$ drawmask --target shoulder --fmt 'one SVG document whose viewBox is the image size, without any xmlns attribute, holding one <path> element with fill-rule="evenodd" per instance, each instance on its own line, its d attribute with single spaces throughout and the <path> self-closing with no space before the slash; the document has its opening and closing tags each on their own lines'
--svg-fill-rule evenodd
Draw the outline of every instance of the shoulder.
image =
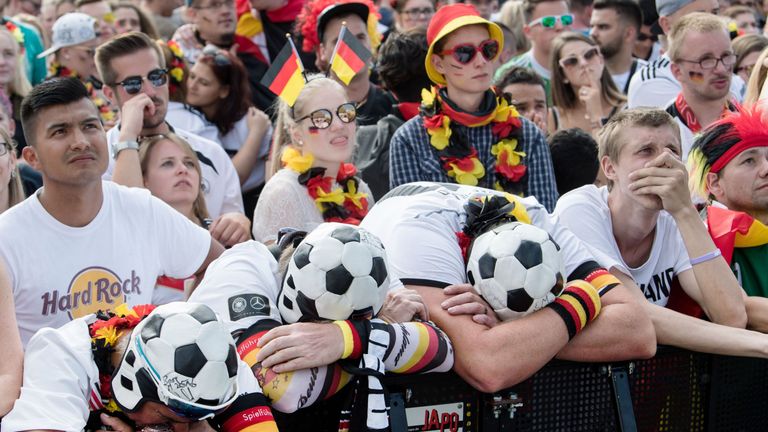
<svg viewBox="0 0 768 432">
<path fill-rule="evenodd" d="M 228 157 L 227 156 L 221 145 L 213 141 L 183 129 L 175 129 L 174 131 L 177 135 L 186 140 L 195 151 L 200 152 L 207 155 Z"/>
<path fill-rule="evenodd" d="M 585 185 L 562 195 L 558 201 L 555 212 L 556 213 L 575 207 L 593 207 L 601 209 L 607 209 L 607 188 L 603 187 L 599 188 L 594 185 Z"/>
<path fill-rule="evenodd" d="M 404 139 L 412 139 L 413 137 L 417 137 L 426 136 L 426 130 L 424 124 L 423 119 L 419 114 L 404 123 L 396 130 L 394 134 L 393 139 L 397 137 Z"/>
</svg>

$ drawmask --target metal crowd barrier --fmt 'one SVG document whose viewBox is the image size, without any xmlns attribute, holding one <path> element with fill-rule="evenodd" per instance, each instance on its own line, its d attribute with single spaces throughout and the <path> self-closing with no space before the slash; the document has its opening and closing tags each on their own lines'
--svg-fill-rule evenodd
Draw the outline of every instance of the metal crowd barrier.
<svg viewBox="0 0 768 432">
<path fill-rule="evenodd" d="M 479 393 L 453 373 L 386 377 L 385 382 L 391 401 L 390 418 L 393 432 L 411 431 L 531 431 L 540 432 L 563 431 L 653 431 L 696 431 L 719 432 L 742 431 L 768 431 L 768 360 L 710 355 L 660 346 L 657 355 L 650 360 L 610 363 L 584 363 L 553 361 L 529 379 L 513 387 L 494 394 Z M 276 413 L 280 431 L 337 431 L 342 394 L 318 405 L 289 415 Z"/>
</svg>

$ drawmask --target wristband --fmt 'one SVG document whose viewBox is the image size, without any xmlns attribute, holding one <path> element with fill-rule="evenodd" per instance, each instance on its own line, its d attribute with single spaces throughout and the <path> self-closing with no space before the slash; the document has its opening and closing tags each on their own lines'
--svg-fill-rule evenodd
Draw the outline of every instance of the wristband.
<svg viewBox="0 0 768 432">
<path fill-rule="evenodd" d="M 354 358 L 359 358 L 362 354 L 363 350 L 363 346 L 359 331 L 353 323 L 354 322 L 348 320 L 344 321 L 337 320 L 332 322 L 341 329 L 344 342 L 344 350 L 341 359 Z"/>
<path fill-rule="evenodd" d="M 556 311 L 566 324 L 570 340 L 590 322 L 598 316 L 601 309 L 601 301 L 597 291 L 592 285 L 585 281 L 581 280 L 575 280 L 569 282 L 564 291 L 551 303 L 547 306 Z"/>
<path fill-rule="evenodd" d="M 696 258 L 690 259 L 690 264 L 692 266 L 712 260 L 722 255 L 720 250 L 721 249 L 717 248 L 710 252 L 700 256 Z"/>
<path fill-rule="evenodd" d="M 603 268 L 598 268 L 587 275 L 584 279 L 593 286 L 601 297 L 613 288 L 621 283 L 619 279 Z"/>
</svg>

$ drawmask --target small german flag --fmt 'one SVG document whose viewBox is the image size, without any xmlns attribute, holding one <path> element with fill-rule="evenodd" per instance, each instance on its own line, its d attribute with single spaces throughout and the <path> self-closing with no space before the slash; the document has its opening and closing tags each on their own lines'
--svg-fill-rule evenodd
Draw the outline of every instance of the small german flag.
<svg viewBox="0 0 768 432">
<path fill-rule="evenodd" d="M 290 35 L 288 35 L 288 41 L 275 58 L 270 67 L 260 82 L 271 91 L 292 107 L 305 84 L 304 69 Z"/>
<path fill-rule="evenodd" d="M 372 56 L 371 52 L 363 46 L 351 32 L 347 30 L 346 25 L 343 25 L 333 54 L 330 68 L 343 83 L 347 85 L 357 73 L 365 67 Z"/>
</svg>

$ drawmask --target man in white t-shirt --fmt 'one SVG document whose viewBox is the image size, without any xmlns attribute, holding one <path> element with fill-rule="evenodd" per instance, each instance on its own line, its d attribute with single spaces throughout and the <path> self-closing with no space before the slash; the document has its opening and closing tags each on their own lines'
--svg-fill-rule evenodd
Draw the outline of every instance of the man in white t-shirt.
<svg viewBox="0 0 768 432">
<path fill-rule="evenodd" d="M 560 221 L 595 251 L 611 272 L 639 298 L 644 296 L 647 300 L 644 304 L 655 325 L 658 342 L 698 351 L 722 354 L 768 357 L 767 336 L 761 333 L 744 330 L 747 320 L 744 296 L 732 272 L 715 247 L 691 200 L 687 184 L 687 174 L 680 158 L 681 149 L 678 129 L 673 119 L 663 110 L 644 108 L 620 112 L 603 128 L 599 136 L 601 164 L 610 185 L 604 187 L 584 186 L 561 197 L 554 212 Z M 705 321 L 679 313 L 665 307 L 672 293 L 672 285 L 675 278 L 684 292 L 702 307 L 712 322 Z"/>
<path fill-rule="evenodd" d="M 204 230 L 144 190 L 125 188 L 100 179 L 108 163 L 106 139 L 96 108 L 89 99 L 85 87 L 76 79 L 47 81 L 35 87 L 22 103 L 21 114 L 28 146 L 23 152 L 24 159 L 42 174 L 44 187 L 35 194 L 0 216 L 0 255 L 6 264 L 11 282 L 18 325 L 24 344 L 41 327 L 58 327 L 74 319 L 101 310 L 111 309 L 123 303 L 131 305 L 151 303 L 156 279 L 161 275 L 179 278 L 202 274 L 208 263 L 223 252 L 223 247 Z"/>
<path fill-rule="evenodd" d="M 643 107 L 653 107 L 662 108 L 667 106 L 681 90 L 681 85 L 671 71 L 671 59 L 664 54 L 634 75 L 630 82 L 628 94 L 628 108 Z M 692 12 L 705 12 L 717 15 L 718 5 L 717 0 L 657 0 L 656 5 L 659 16 L 658 23 L 664 33 L 668 35 L 673 25 L 682 17 Z M 742 102 L 745 91 L 745 83 L 739 76 L 733 76 L 730 85 L 730 92 L 735 100 Z"/>
<path fill-rule="evenodd" d="M 423 297 L 432 320 L 449 336 L 455 351 L 454 368 L 461 377 L 481 391 L 492 392 L 514 385 L 529 377 L 554 357 L 584 361 L 609 361 L 653 356 L 656 344 L 650 320 L 627 291 L 597 263 L 581 242 L 547 213 L 545 208 L 532 197 L 521 199 L 483 188 L 450 184 L 420 182 L 399 186 L 383 197 L 364 219 L 361 226 L 379 237 L 386 248 L 390 264 L 406 287 L 416 289 Z M 596 320 L 591 322 L 579 333 L 573 334 L 568 318 L 558 313 L 559 298 L 548 306 L 519 319 L 489 326 L 484 325 L 488 310 L 475 309 L 476 316 L 466 316 L 469 308 L 476 307 L 476 302 L 463 307 L 458 304 L 474 295 L 468 285 L 464 253 L 470 246 L 461 240 L 466 232 L 475 232 L 475 221 L 486 220 L 488 214 L 498 215 L 480 232 L 514 220 L 528 221 L 548 232 L 561 248 L 567 280 L 583 279 L 589 282 L 587 289 L 600 291 L 608 287 L 613 287 L 599 299 L 603 308 Z M 474 217 L 478 202 L 483 207 L 478 217 Z M 473 222 L 467 223 L 470 213 Z"/>
<path fill-rule="evenodd" d="M 232 162 L 220 145 L 188 132 L 172 128 L 166 120 L 169 96 L 167 68 L 158 47 L 149 37 L 142 33 L 132 32 L 115 37 L 97 49 L 96 62 L 104 84 L 104 94 L 120 108 L 121 123 L 110 130 L 107 135 L 111 153 L 110 165 L 104 177 L 126 186 L 144 187 L 138 152 L 140 138 L 173 132 L 188 142 L 195 151 L 200 162 L 202 177 L 202 186 L 210 216 L 214 219 L 210 228 L 212 236 L 227 246 L 250 239 L 250 222 L 244 214 L 239 178 Z"/>
</svg>

